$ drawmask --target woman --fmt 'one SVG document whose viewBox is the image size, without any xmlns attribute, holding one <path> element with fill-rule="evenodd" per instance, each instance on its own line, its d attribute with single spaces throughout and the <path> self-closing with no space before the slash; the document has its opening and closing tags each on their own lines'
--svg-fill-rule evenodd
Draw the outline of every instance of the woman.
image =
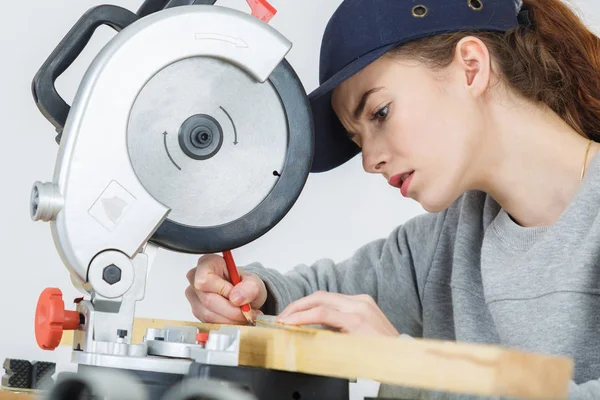
<svg viewBox="0 0 600 400">
<path fill-rule="evenodd" d="M 187 276 L 191 283 L 186 293 L 195 316 L 203 321 L 224 323 L 244 321 L 238 305 L 246 303 L 289 324 L 325 324 L 350 333 L 397 336 L 401 333 L 416 337 L 498 344 L 544 353 L 568 355 L 576 361 L 575 376 L 570 388 L 572 399 L 600 399 L 600 225 L 600 157 L 596 157 L 600 135 L 600 42 L 560 0 L 525 0 L 523 5 L 507 0 L 345 0 L 330 20 L 322 43 L 320 87 L 310 95 L 315 121 L 317 144 L 313 173 L 333 169 L 361 151 L 365 171 L 381 175 L 403 195 L 418 201 L 428 213 L 417 216 L 395 230 L 387 239 L 367 244 L 342 264 L 323 259 L 311 266 L 300 266 L 284 275 L 256 264 L 243 268 L 243 281 L 234 289 L 225 279 L 225 263 L 219 256 L 204 256 Z M 401 397 L 401 388 L 382 388 L 382 395 Z"/>
</svg>

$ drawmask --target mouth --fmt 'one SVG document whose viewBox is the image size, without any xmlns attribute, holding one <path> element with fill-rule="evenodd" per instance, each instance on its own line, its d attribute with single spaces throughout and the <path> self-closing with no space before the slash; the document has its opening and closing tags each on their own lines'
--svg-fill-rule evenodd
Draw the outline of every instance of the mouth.
<svg viewBox="0 0 600 400">
<path fill-rule="evenodd" d="M 389 179 L 388 183 L 392 186 L 400 189 L 406 180 L 411 177 L 414 172 L 415 171 L 411 171 L 403 173 L 394 175 Z"/>
</svg>

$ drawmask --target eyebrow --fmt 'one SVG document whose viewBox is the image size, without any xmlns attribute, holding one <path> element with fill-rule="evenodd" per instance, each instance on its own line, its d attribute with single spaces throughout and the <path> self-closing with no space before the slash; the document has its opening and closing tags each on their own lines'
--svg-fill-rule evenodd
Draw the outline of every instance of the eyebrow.
<svg viewBox="0 0 600 400">
<path fill-rule="evenodd" d="M 383 89 L 383 87 L 377 87 L 369 90 L 362 95 L 361 99 L 356 108 L 353 114 L 354 118 L 358 119 L 363 112 L 367 102 L 369 96 L 374 93 L 378 91 Z"/>
</svg>

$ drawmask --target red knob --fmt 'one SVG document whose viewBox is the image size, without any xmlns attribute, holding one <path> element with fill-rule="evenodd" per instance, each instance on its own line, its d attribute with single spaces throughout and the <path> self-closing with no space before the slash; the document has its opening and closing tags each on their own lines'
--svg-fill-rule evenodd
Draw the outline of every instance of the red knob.
<svg viewBox="0 0 600 400">
<path fill-rule="evenodd" d="M 80 324 L 80 314 L 75 311 L 68 311 L 64 309 L 64 302 L 62 298 L 62 292 L 57 288 L 46 288 L 39 297 L 36 309 L 35 322 L 35 330 L 36 340 L 39 347 L 45 350 L 53 350 L 59 346 L 62 336 L 64 330 L 74 330 L 78 328 Z"/>
<path fill-rule="evenodd" d="M 197 333 L 196 338 L 197 342 L 200 344 L 206 344 L 209 338 L 209 333 L 207 332 L 199 332 L 201 333 Z"/>
</svg>

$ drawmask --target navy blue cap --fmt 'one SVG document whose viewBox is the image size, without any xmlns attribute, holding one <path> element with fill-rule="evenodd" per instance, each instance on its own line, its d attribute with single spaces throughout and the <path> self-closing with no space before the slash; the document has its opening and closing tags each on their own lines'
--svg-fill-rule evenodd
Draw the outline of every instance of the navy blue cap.
<svg viewBox="0 0 600 400">
<path fill-rule="evenodd" d="M 327 25 L 322 41 L 320 56 L 320 86 L 309 95 L 315 126 L 315 152 L 311 172 L 322 172 L 330 170 L 346 162 L 360 152 L 359 148 L 348 138 L 345 130 L 331 106 L 331 97 L 333 89 L 396 46 L 409 41 L 437 34 L 468 30 L 491 31 L 507 31 L 519 25 L 517 15 L 520 0 L 344 0 L 334 13 Z"/>
</svg>

